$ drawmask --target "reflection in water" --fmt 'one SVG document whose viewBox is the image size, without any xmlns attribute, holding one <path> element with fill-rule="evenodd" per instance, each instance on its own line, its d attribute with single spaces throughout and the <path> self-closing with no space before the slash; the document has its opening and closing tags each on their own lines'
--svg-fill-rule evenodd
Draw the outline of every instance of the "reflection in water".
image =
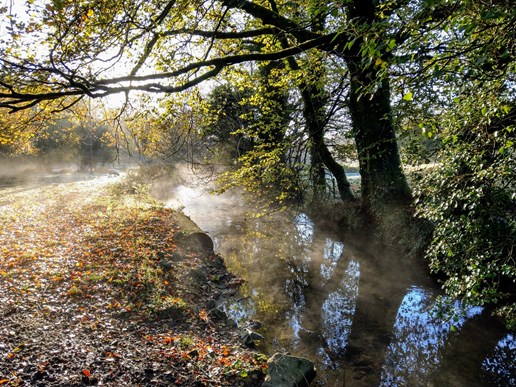
<svg viewBox="0 0 516 387">
<path fill-rule="evenodd" d="M 509 333 L 498 343 L 492 355 L 486 358 L 482 365 L 483 370 L 491 375 L 492 375 L 492 384 L 499 386 L 516 386 L 516 360 L 515 356 L 516 350 L 516 337 L 512 334 Z"/>
<path fill-rule="evenodd" d="M 321 275 L 325 281 L 330 280 L 336 267 L 338 262 L 342 255 L 344 250 L 344 245 L 342 242 L 334 241 L 331 239 L 327 238 L 325 242 L 325 247 L 323 255 L 324 260 L 321 264 Z"/>
<path fill-rule="evenodd" d="M 385 362 L 382 374 L 382 386 L 415 385 L 425 385 L 429 383 L 429 378 L 436 369 L 439 361 L 439 350 L 443 348 L 450 332 L 460 329 L 466 320 L 481 313 L 481 308 L 468 308 L 464 310 L 458 301 L 450 305 L 445 305 L 452 310 L 441 310 L 445 306 L 436 304 L 433 292 L 417 287 L 412 287 L 404 298 L 398 312 L 393 333 L 393 339 L 387 350 Z M 437 317 L 439 315 L 459 316 L 453 320 L 443 320 Z"/>
<path fill-rule="evenodd" d="M 296 266 L 290 262 L 290 265 L 291 278 L 287 278 L 285 281 L 285 292 L 289 297 L 292 305 L 289 311 L 288 310 L 285 317 L 288 322 L 289 320 L 289 325 L 292 330 L 292 340 L 297 344 L 299 343 L 300 335 L 300 331 L 302 326 L 303 314 L 306 304 L 303 290 L 307 283 L 305 277 L 305 271 L 302 265 Z"/>
<path fill-rule="evenodd" d="M 293 220 L 295 226 L 297 231 L 295 235 L 298 240 L 300 244 L 310 245 L 312 243 L 314 232 L 314 224 L 312 220 L 304 213 L 300 213 L 295 216 Z"/>
<path fill-rule="evenodd" d="M 437 292 L 422 270 L 413 262 L 404 262 L 396 253 L 382 247 L 375 247 L 373 238 L 360 241 L 352 239 L 344 243 L 332 233 L 320 227 L 305 214 L 285 212 L 258 219 L 248 215 L 249 208 L 240 196 L 212 196 L 201 190 L 181 186 L 175 192 L 174 200 L 185 206 L 184 212 L 214 239 L 217 252 L 223 256 L 229 270 L 247 281 L 241 290 L 242 299 L 225 304 L 226 313 L 238 323 L 257 318 L 265 324 L 261 332 L 267 339 L 263 350 L 267 352 L 286 351 L 315 360 L 318 368 L 318 384 L 328 386 L 367 386 L 380 384 L 384 386 L 408 386 L 443 385 L 434 382 L 436 373 L 444 380 L 455 380 L 460 373 L 468 372 L 457 366 L 443 368 L 441 363 L 451 361 L 446 351 L 461 337 L 471 340 L 466 334 L 481 310 L 477 308 L 460 309 L 460 303 L 452 303 L 452 308 L 462 313 L 460 319 L 451 321 L 438 318 Z M 482 385 L 515 385 L 514 362 L 516 347 L 514 335 L 501 332 L 491 336 L 497 338 L 493 343 L 480 340 L 473 345 L 487 346 L 482 367 L 488 377 Z M 352 356 L 344 354 L 353 347 Z M 371 379 L 368 374 L 379 375 Z"/>
<path fill-rule="evenodd" d="M 246 321 L 250 320 L 255 316 L 256 312 L 256 306 L 254 301 L 252 297 L 248 297 L 240 299 L 236 302 L 225 303 L 222 305 L 226 314 L 234 321 L 241 324 Z M 256 291 L 255 294 L 256 297 Z"/>
<path fill-rule="evenodd" d="M 352 325 L 353 316 L 355 312 L 356 302 L 358 296 L 360 272 L 360 264 L 356 261 L 352 260 L 348 265 L 339 288 L 328 295 L 322 306 L 321 315 L 323 323 L 322 331 L 322 335 L 324 339 L 325 345 L 317 351 L 323 356 L 324 364 L 328 367 L 332 366 L 334 359 L 342 356 L 345 349 Z"/>
<path fill-rule="evenodd" d="M 303 313 L 306 307 L 305 293 L 304 290 L 309 284 L 307 277 L 309 270 L 308 264 L 311 260 L 309 249 L 313 241 L 314 231 L 314 223 L 305 213 L 299 213 L 292 219 L 296 230 L 293 234 L 300 249 L 291 250 L 292 256 L 286 258 L 286 262 L 290 275 L 285 281 L 285 293 L 289 296 L 292 307 L 286 313 L 285 318 L 289 323 L 292 333 L 292 345 L 296 346 L 300 344 L 301 338 L 301 331 L 303 328 Z"/>
</svg>

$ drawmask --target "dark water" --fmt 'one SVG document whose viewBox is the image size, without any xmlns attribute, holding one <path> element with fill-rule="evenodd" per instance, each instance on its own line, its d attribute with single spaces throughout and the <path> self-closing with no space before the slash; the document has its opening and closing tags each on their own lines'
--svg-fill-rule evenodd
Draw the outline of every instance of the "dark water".
<svg viewBox="0 0 516 387">
<path fill-rule="evenodd" d="M 256 219 L 249 212 L 249 206 L 239 196 L 210 196 L 202 184 L 196 187 L 179 186 L 172 191 L 171 205 L 183 204 L 185 213 L 214 239 L 216 251 L 224 257 L 229 270 L 243 278 L 242 299 L 225 305 L 227 313 L 237 321 L 259 320 L 265 324 L 260 332 L 267 338 L 261 349 L 267 353 L 288 352 L 315 360 L 318 370 L 317 385 L 330 386 L 516 386 L 516 336 L 508 332 L 479 307 L 466 307 L 450 299 L 446 305 L 437 304 L 436 299 L 440 294 L 434 283 L 429 279 L 423 266 L 378 243 L 371 235 L 337 236 L 326 222 L 317 225 L 306 214 L 285 211 Z"/>
</svg>

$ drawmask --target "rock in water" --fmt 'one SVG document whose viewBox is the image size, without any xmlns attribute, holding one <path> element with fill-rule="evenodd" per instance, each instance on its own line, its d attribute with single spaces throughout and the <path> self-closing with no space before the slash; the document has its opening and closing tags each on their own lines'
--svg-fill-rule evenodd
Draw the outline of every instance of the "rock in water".
<svg viewBox="0 0 516 387">
<path fill-rule="evenodd" d="M 262 387 L 308 387 L 314 379 L 316 375 L 315 365 L 310 361 L 306 359 L 282 354 L 274 354 L 268 361 L 268 368 L 267 375 L 263 384 Z"/>
<path fill-rule="evenodd" d="M 202 232 L 194 232 L 185 237 L 185 241 L 188 247 L 192 249 L 197 250 L 201 252 L 213 253 L 214 248 L 214 244 L 212 239 L 206 233 Z"/>
<path fill-rule="evenodd" d="M 255 341 L 261 340 L 260 341 L 264 340 L 263 336 L 255 332 L 254 332 L 247 328 L 245 328 L 240 334 L 240 338 L 243 344 L 247 346 L 253 347 L 255 345 Z"/>
</svg>

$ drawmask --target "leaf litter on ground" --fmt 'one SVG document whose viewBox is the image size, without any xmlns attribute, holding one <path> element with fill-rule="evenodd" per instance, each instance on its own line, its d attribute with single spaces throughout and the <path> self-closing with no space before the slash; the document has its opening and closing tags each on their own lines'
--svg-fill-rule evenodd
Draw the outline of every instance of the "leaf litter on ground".
<svg viewBox="0 0 516 387">
<path fill-rule="evenodd" d="M 211 318 L 206 307 L 218 297 L 235 293 L 235 278 L 227 272 L 220 257 L 188 249 L 178 239 L 177 213 L 162 206 L 147 196 L 122 194 L 111 188 L 112 180 L 98 179 L 34 187 L 1 189 L 0 223 L 0 385 L 17 386 L 80 386 L 84 385 L 185 386 L 252 386 L 262 384 L 266 367 L 266 357 L 243 347 L 234 328 Z M 173 253 L 174 260 L 166 268 L 159 264 L 161 256 Z M 191 272 L 208 274 L 204 281 Z M 217 278 L 216 286 L 207 278 Z"/>
</svg>

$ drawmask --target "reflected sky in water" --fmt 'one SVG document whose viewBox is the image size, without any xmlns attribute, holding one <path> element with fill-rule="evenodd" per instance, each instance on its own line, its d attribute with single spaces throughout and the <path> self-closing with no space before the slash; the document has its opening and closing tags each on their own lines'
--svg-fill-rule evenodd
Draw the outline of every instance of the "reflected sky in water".
<svg viewBox="0 0 516 387">
<path fill-rule="evenodd" d="M 297 231 L 296 238 L 301 243 L 308 245 L 312 243 L 314 232 L 314 223 L 305 213 L 300 213 L 295 216 L 293 220 L 295 226 Z"/>
<path fill-rule="evenodd" d="M 442 310 L 436 302 L 439 291 L 420 281 L 422 274 L 412 275 L 419 269 L 406 264 L 385 249 L 372 250 L 369 241 L 364 245 L 357 245 L 356 241 L 343 242 L 317 225 L 304 213 L 293 214 L 288 212 L 257 220 L 247 216 L 248 206 L 234 203 L 235 197 L 217 197 L 183 190 L 179 194 L 188 194 L 188 200 L 183 200 L 186 213 L 215 239 L 217 250 L 225 259 L 229 270 L 247 280 L 244 291 L 247 297 L 225 305 L 226 313 L 236 321 L 243 322 L 250 319 L 259 319 L 265 324 L 262 332 L 267 338 L 266 349 L 272 351 L 286 351 L 315 360 L 319 371 L 319 385 L 343 386 L 343 368 L 348 375 L 355 364 L 344 365 L 345 352 L 350 344 L 358 348 L 358 362 L 368 361 L 378 375 L 375 385 L 390 386 L 410 386 L 443 385 L 434 382 L 435 375 L 440 373 L 446 349 L 461 337 L 468 321 L 477 317 L 481 312 L 481 308 L 464 308 L 457 302 L 448 303 L 448 310 Z M 481 368 L 488 377 L 484 385 L 516 386 L 514 358 L 516 354 L 515 338 L 512 333 L 502 332 L 487 351 Z M 365 379 L 346 380 L 346 385 L 368 385 Z M 361 309 L 361 326 L 356 326 L 357 307 L 374 309 Z M 352 334 L 358 330 L 364 338 L 363 342 Z M 438 317 L 442 315 L 460 316 L 454 319 Z M 453 381 L 454 373 L 442 376 Z M 361 347 L 364 343 L 372 343 L 371 348 Z M 477 345 L 483 345 L 481 336 Z"/>
<path fill-rule="evenodd" d="M 248 297 L 237 300 L 237 302 L 225 302 L 221 305 L 226 315 L 238 324 L 242 324 L 249 320 L 253 319 L 256 313 L 256 305 L 252 297 Z"/>
<path fill-rule="evenodd" d="M 466 320 L 481 313 L 482 309 L 477 307 L 463 308 L 459 302 L 455 302 L 450 305 L 446 304 L 440 305 L 436 304 L 434 295 L 432 291 L 417 287 L 411 287 L 404 298 L 398 312 L 393 330 L 392 342 L 388 347 L 382 372 L 382 386 L 425 385 L 429 383 L 432 372 L 436 370 L 439 363 L 440 350 L 444 347 L 448 336 L 452 331 L 459 330 Z M 438 317 L 440 315 L 457 316 L 453 319 L 443 319 Z M 447 306 L 451 310 L 441 310 Z"/>
<path fill-rule="evenodd" d="M 325 246 L 323 255 L 324 259 L 320 266 L 321 275 L 326 282 L 331 279 L 338 262 L 342 255 L 344 250 L 344 244 L 341 242 L 332 240 L 327 238 L 325 242 Z"/>
<path fill-rule="evenodd" d="M 499 341 L 491 356 L 488 356 L 485 360 L 482 365 L 483 370 L 492 375 L 492 383 L 501 386 L 507 385 L 508 386 L 516 386 L 516 336 L 509 332 L 504 338 Z"/>
<path fill-rule="evenodd" d="M 351 329 L 356 306 L 356 300 L 358 296 L 359 289 L 360 265 L 357 261 L 352 260 L 348 265 L 343 278 L 341 284 L 337 290 L 330 293 L 322 305 L 321 313 L 323 324 L 322 334 L 326 344 L 327 348 L 322 348 L 325 352 L 328 358 L 341 356 L 346 347 L 347 342 Z"/>
</svg>

